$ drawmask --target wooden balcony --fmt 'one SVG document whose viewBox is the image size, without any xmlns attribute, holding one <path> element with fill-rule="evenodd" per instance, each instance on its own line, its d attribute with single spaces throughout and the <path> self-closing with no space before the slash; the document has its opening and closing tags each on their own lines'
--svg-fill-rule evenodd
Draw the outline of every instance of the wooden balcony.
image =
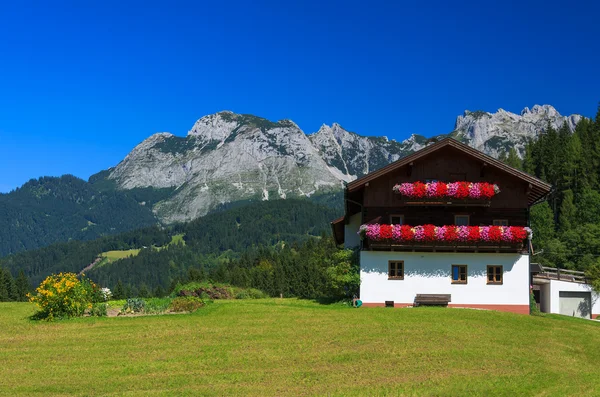
<svg viewBox="0 0 600 397">
<path fill-rule="evenodd" d="M 363 240 L 362 246 L 362 250 L 373 251 L 394 251 L 417 252 L 462 252 L 485 253 L 515 253 L 528 254 L 527 245 L 522 242 L 516 243 L 503 242 L 499 243 L 483 242 L 444 242 L 436 241 L 426 242 L 422 241 L 402 242 L 387 242 Z"/>
<path fill-rule="evenodd" d="M 409 206 L 431 206 L 442 207 L 446 206 L 479 207 L 490 207 L 491 200 L 487 199 L 459 199 L 447 197 L 439 198 L 426 197 L 422 198 L 417 198 L 401 197 L 398 201 L 398 205 Z"/>
</svg>

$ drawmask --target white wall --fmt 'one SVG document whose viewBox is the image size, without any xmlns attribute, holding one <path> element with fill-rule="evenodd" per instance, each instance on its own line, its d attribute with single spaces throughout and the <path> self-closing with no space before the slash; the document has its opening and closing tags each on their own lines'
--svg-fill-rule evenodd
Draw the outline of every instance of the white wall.
<svg viewBox="0 0 600 397">
<path fill-rule="evenodd" d="M 515 253 L 421 253 L 405 252 L 361 251 L 360 259 L 361 267 L 361 278 L 360 299 L 366 303 L 381 303 L 388 301 L 404 304 L 413 303 L 416 294 L 451 294 L 451 304 L 529 305 L 529 256 Z M 388 280 L 388 260 L 404 260 L 404 280 Z M 451 284 L 451 268 L 451 264 L 467 264 L 467 284 Z M 503 265 L 503 285 L 487 285 L 487 265 Z"/>
<path fill-rule="evenodd" d="M 544 312 L 545 313 L 550 313 L 551 311 L 551 300 L 550 283 L 548 282 L 549 283 L 540 285 L 540 311 Z"/>
<path fill-rule="evenodd" d="M 549 310 L 541 310 L 543 311 L 553 313 L 560 314 L 559 296 L 559 292 L 563 291 L 580 292 L 592 292 L 591 296 L 592 302 L 592 314 L 600 314 L 600 298 L 598 294 L 594 293 L 589 285 L 585 284 L 555 280 L 550 280 L 548 291 L 548 296 L 550 301 Z"/>
<path fill-rule="evenodd" d="M 360 246 L 360 238 L 358 234 L 357 234 L 360 227 L 362 218 L 361 213 L 358 213 L 351 216 L 349 220 L 349 223 L 345 225 L 344 236 L 344 248 L 354 248 Z"/>
</svg>

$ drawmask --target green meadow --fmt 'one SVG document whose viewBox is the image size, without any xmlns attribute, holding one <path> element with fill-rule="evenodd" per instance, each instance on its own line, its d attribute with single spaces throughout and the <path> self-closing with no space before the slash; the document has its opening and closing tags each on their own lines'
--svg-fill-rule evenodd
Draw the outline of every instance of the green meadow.
<svg viewBox="0 0 600 397">
<path fill-rule="evenodd" d="M 600 323 L 556 316 L 534 317 L 489 311 L 435 308 L 401 309 L 369 308 L 353 309 L 340 304 L 328 305 L 294 299 L 218 300 L 192 314 L 183 314 L 139 317 L 84 318 L 46 323 L 27 320 L 34 308 L 28 303 L 0 303 L 0 395 L 13 396 L 75 395 L 80 396 L 169 396 L 173 395 L 242 396 L 328 395 L 332 396 L 399 395 L 450 396 L 490 395 L 585 396 L 599 395 Z"/>
</svg>

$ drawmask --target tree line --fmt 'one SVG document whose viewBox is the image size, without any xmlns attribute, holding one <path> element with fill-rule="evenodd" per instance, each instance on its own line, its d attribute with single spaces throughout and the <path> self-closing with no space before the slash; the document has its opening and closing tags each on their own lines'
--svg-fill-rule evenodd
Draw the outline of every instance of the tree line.
<svg viewBox="0 0 600 397">
<path fill-rule="evenodd" d="M 21 302 L 27 300 L 27 295 L 31 289 L 29 280 L 21 269 L 15 279 L 8 269 L 0 267 L 0 302 Z"/>
<path fill-rule="evenodd" d="M 600 106 L 595 119 L 582 119 L 572 133 L 566 123 L 556 130 L 550 124 L 535 140 L 531 140 L 527 143 L 523 160 L 519 159 L 514 149 L 500 157 L 511 166 L 518 168 L 551 184 L 553 188 L 545 201 L 533 206 L 530 211 L 532 228 L 534 232 L 533 243 L 535 256 L 532 260 L 547 266 L 586 271 L 595 266 L 600 266 Z"/>
<path fill-rule="evenodd" d="M 179 282 L 197 278 L 200 273 L 207 279 L 211 277 L 216 281 L 227 282 L 228 277 L 215 277 L 229 273 L 219 266 L 232 263 L 250 252 L 261 249 L 276 250 L 280 247 L 300 246 L 309 241 L 330 237 L 330 220 L 339 216 L 341 205 L 336 208 L 320 205 L 305 199 L 292 199 L 263 202 L 257 202 L 208 215 L 195 221 L 166 228 L 156 226 L 89 241 L 71 241 L 13 255 L 0 259 L 0 265 L 9 269 L 15 274 L 22 269 L 35 286 L 49 274 L 60 272 L 80 272 L 83 268 L 97 260 L 101 253 L 113 250 L 140 249 L 139 254 L 91 269 L 85 273 L 98 284 L 117 290 L 117 296 L 158 295 L 169 291 Z M 170 244 L 172 236 L 183 233 L 185 242 Z M 214 273 L 217 269 L 221 269 L 219 273 Z M 287 247 L 283 252 L 288 254 Z"/>
</svg>

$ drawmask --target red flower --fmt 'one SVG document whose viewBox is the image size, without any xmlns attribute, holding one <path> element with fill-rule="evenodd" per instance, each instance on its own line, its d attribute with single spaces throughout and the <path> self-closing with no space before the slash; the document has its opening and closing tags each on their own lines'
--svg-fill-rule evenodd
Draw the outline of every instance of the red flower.
<svg viewBox="0 0 600 397">
<path fill-rule="evenodd" d="M 426 193 L 426 185 L 419 181 L 413 184 L 413 195 L 418 198 L 420 198 L 425 197 Z"/>
<path fill-rule="evenodd" d="M 470 241 L 479 241 L 480 239 L 480 230 L 479 226 L 469 226 L 468 231 L 468 235 L 467 240 Z"/>
<path fill-rule="evenodd" d="M 502 238 L 502 230 L 500 226 L 491 226 L 489 229 L 489 240 L 495 242 L 500 242 Z"/>
<path fill-rule="evenodd" d="M 515 242 L 521 242 L 527 238 L 527 231 L 522 227 L 516 227 L 512 226 L 514 227 L 510 227 L 510 232 L 512 236 L 512 240 Z"/>
<path fill-rule="evenodd" d="M 402 225 L 400 229 L 400 233 L 402 241 L 412 241 L 414 238 L 414 231 L 413 231 L 411 226 L 407 225 Z"/>
<path fill-rule="evenodd" d="M 380 226 L 380 238 L 383 239 L 391 239 L 392 237 L 392 226 L 390 225 L 384 224 Z"/>
<path fill-rule="evenodd" d="M 456 227 L 452 225 L 450 226 L 446 226 L 446 230 L 444 236 L 446 241 L 450 241 L 451 242 L 456 241 L 458 237 L 456 229 Z"/>
<path fill-rule="evenodd" d="M 447 184 L 442 182 L 438 182 L 436 190 L 436 197 L 442 197 L 446 196 L 448 191 L 447 186 Z"/>
<path fill-rule="evenodd" d="M 423 225 L 424 236 L 424 240 L 427 241 L 434 241 L 435 239 L 435 226 L 430 224 L 426 224 L 428 225 Z"/>
<path fill-rule="evenodd" d="M 460 199 L 465 198 L 469 196 L 469 183 L 467 182 L 459 182 L 457 192 L 455 197 Z"/>
<path fill-rule="evenodd" d="M 492 198 L 495 194 L 494 188 L 492 184 L 485 182 L 480 185 L 480 189 L 482 198 L 484 198 L 488 199 Z"/>
</svg>

